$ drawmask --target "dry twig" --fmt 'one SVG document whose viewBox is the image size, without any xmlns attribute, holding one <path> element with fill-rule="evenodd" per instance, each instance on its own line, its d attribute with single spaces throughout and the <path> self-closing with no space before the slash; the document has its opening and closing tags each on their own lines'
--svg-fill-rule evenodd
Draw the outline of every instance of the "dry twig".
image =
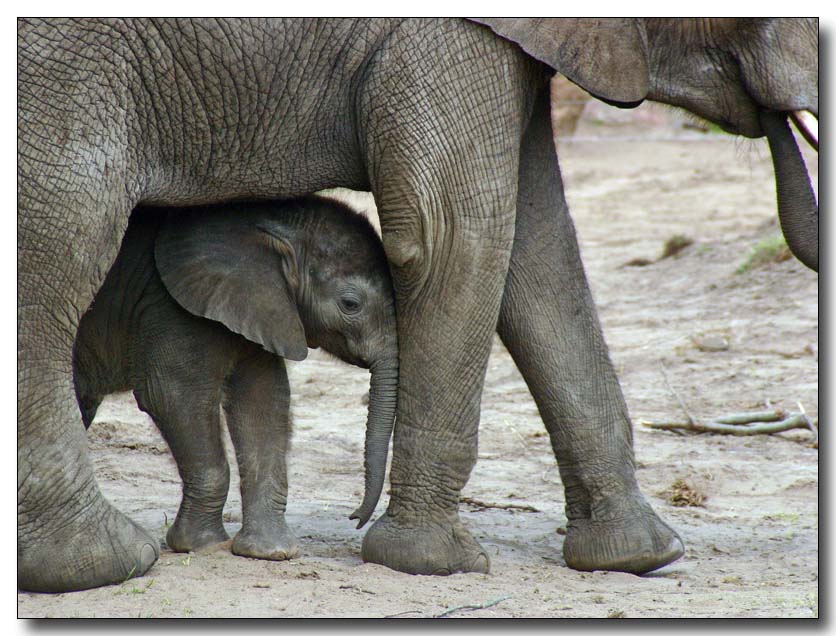
<svg viewBox="0 0 836 636">
<path fill-rule="evenodd" d="M 665 366 L 662 362 L 660 366 L 665 383 L 681 407 L 691 425 L 695 425 L 695 420 L 682 399 L 676 391 L 671 385 L 668 378 Z"/>
<path fill-rule="evenodd" d="M 816 445 L 818 441 L 818 433 L 816 428 L 807 416 L 802 413 L 795 413 L 785 418 L 785 413 L 776 411 L 746 414 L 732 414 L 704 424 L 689 422 L 643 422 L 644 426 L 655 429 L 681 431 L 688 431 L 696 433 L 708 433 L 744 436 L 767 434 L 772 434 L 794 429 L 807 429 L 813 433 Z"/>
<path fill-rule="evenodd" d="M 540 512 L 539 509 L 529 505 L 521 504 L 502 504 L 485 502 L 468 497 L 460 497 L 460 502 L 474 507 L 480 510 L 482 510 L 491 508 L 509 510 L 517 510 L 525 512 Z"/>
<path fill-rule="evenodd" d="M 485 603 L 473 605 L 463 605 L 451 608 L 441 613 L 434 615 L 433 618 L 441 618 L 446 617 L 457 611 L 471 611 L 485 609 L 494 606 L 503 601 L 512 597 L 508 595 Z"/>
<path fill-rule="evenodd" d="M 747 424 L 755 422 L 770 422 L 782 420 L 786 417 L 786 412 L 782 410 L 773 410 L 771 411 L 766 411 L 743 413 L 735 413 L 715 418 L 713 421 L 717 423 L 733 425 Z"/>
</svg>

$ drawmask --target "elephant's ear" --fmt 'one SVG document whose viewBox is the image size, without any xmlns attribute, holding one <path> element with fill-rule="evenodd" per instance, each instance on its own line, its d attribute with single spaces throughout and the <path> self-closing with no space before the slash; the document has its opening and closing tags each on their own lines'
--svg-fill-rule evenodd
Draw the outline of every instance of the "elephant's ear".
<svg viewBox="0 0 836 636">
<path fill-rule="evenodd" d="M 304 360 L 307 355 L 307 343 L 296 300 L 299 278 L 296 254 L 290 242 L 276 233 L 231 213 L 229 219 L 217 217 L 211 213 L 181 211 L 171 212 L 159 231 L 155 244 L 155 258 L 157 269 L 168 292 L 181 306 L 192 314 L 220 322 L 228 328 L 278 355 L 291 360 Z"/>
<path fill-rule="evenodd" d="M 472 18 L 473 21 L 490 27 L 496 34 L 517 44 L 528 54 L 561 73 L 596 97 L 622 107 L 636 106 L 647 96 L 650 82 L 647 59 L 639 25 L 633 20 L 622 18 Z"/>
</svg>

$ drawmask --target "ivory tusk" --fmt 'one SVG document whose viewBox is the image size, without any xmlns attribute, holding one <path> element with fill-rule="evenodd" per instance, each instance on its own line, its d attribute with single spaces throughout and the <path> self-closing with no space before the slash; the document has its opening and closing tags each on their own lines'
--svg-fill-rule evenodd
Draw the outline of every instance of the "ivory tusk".
<svg viewBox="0 0 836 636">
<path fill-rule="evenodd" d="M 812 147 L 818 152 L 818 119 L 808 111 L 792 111 L 789 116 L 798 130 L 808 143 Z"/>
</svg>

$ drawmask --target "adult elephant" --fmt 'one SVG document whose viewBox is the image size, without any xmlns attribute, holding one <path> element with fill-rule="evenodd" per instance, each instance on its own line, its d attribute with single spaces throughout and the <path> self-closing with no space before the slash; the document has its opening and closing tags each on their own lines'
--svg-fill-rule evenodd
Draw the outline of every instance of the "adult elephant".
<svg viewBox="0 0 836 636">
<path fill-rule="evenodd" d="M 570 567 L 645 572 L 675 560 L 684 550 L 678 536 L 654 514 L 635 482 L 630 420 L 598 323 L 567 210 L 549 123 L 548 81 L 554 67 L 601 99 L 629 106 L 648 98 L 679 105 L 747 137 L 768 134 L 776 156 L 781 220 L 790 244 L 812 266 L 818 214 L 784 114 L 801 108 L 817 112 L 817 23 L 813 20 L 772 20 L 665 22 L 650 20 L 485 21 L 489 26 L 457 19 L 373 20 L 20 20 L 18 30 L 19 160 L 18 584 L 26 590 L 62 591 L 106 584 L 146 572 L 158 555 L 157 541 L 104 500 L 95 481 L 73 395 L 71 351 L 76 327 L 116 255 L 130 212 L 137 204 L 189 205 L 248 197 L 288 197 L 339 185 L 374 192 L 396 292 L 401 373 L 388 510 L 366 534 L 362 557 L 410 573 L 487 571 L 489 557 L 458 520 L 458 499 L 476 458 L 480 396 L 493 332 L 497 329 L 528 383 L 549 431 L 566 492 L 567 535 L 563 554 Z"/>
</svg>

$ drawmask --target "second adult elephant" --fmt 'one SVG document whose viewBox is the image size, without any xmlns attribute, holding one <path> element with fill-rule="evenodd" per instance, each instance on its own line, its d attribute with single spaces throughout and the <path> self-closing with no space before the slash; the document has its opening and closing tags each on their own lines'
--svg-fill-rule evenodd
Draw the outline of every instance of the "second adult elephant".
<svg viewBox="0 0 836 636">
<path fill-rule="evenodd" d="M 25 21 L 19 23 L 18 56 L 19 131 L 18 296 L 19 300 L 18 583 L 23 589 L 74 589 L 104 584 L 146 571 L 154 563 L 148 535 L 101 498 L 73 403 L 70 356 L 78 320 L 103 280 L 133 208 L 139 203 L 188 205 L 247 197 L 289 197 L 337 186 L 374 192 L 396 295 L 400 372 L 389 507 L 364 537 L 363 558 L 406 572 L 426 574 L 489 570 L 489 558 L 458 517 L 458 499 L 476 459 L 480 399 L 493 333 L 497 329 L 526 380 L 549 432 L 564 486 L 568 521 L 563 553 L 569 567 L 647 572 L 678 558 L 684 550 L 680 538 L 652 510 L 636 483 L 630 419 L 600 328 L 565 201 L 549 121 L 548 82 L 555 68 L 599 98 L 629 106 L 650 98 L 687 108 L 739 134 L 768 137 L 775 151 L 782 223 L 795 250 L 815 265 L 817 209 L 785 119 L 789 110 L 818 108 L 816 21 L 806 20 L 687 21 L 593 20 L 490 22 L 490 27 L 460 19 Z"/>
</svg>

